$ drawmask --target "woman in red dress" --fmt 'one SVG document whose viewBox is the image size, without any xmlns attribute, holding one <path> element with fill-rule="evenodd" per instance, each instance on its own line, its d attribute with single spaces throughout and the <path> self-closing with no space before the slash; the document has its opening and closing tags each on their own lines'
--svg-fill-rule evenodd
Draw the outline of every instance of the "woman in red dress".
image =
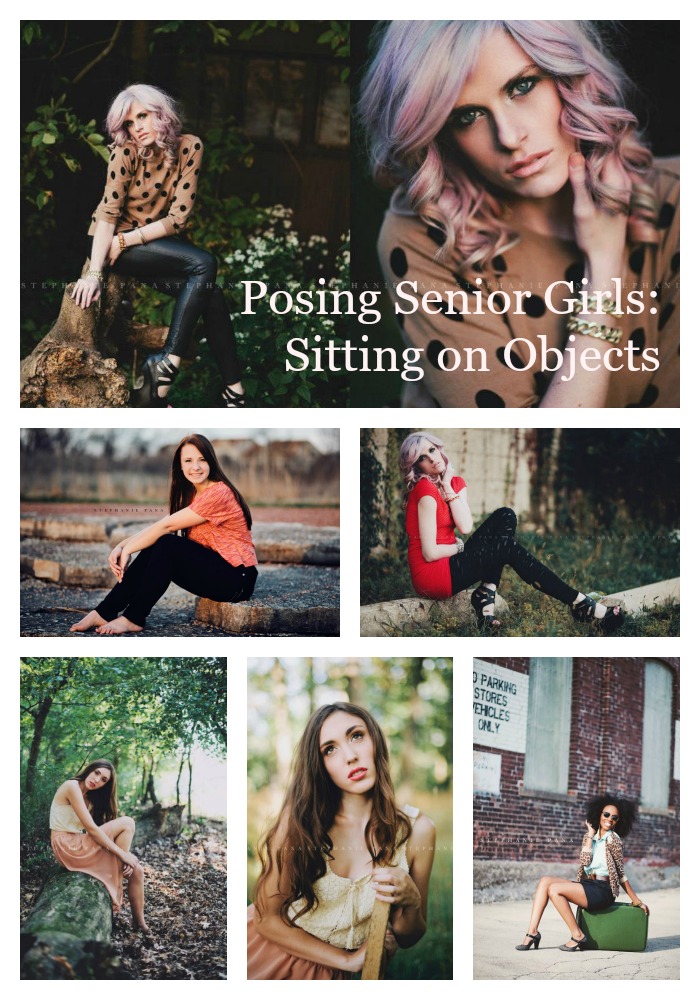
<svg viewBox="0 0 700 1000">
<path fill-rule="evenodd" d="M 467 486 L 463 478 L 457 475 L 439 439 L 426 430 L 409 435 L 400 448 L 400 466 L 406 489 L 406 529 L 408 537 L 408 560 L 414 587 L 419 596 L 435 599 L 445 599 L 478 583 L 470 598 L 481 629 L 496 630 L 501 624 L 495 617 L 495 597 L 503 568 L 509 564 L 521 578 L 538 590 L 568 605 L 575 620 L 601 626 L 606 631 L 616 630 L 623 623 L 624 614 L 619 606 L 609 608 L 572 588 L 541 563 L 515 540 L 517 517 L 512 509 L 504 507 L 493 512 L 477 530 L 472 532 L 473 520 L 467 498 Z M 465 541 L 455 536 L 455 529 L 469 538 Z"/>
</svg>

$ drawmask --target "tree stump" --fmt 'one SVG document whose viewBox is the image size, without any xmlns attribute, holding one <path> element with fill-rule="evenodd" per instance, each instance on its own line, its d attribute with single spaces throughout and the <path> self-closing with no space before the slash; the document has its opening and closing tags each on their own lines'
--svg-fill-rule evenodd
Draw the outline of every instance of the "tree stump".
<svg viewBox="0 0 700 1000">
<path fill-rule="evenodd" d="M 106 888 L 100 881 L 83 872 L 73 872 L 63 869 L 48 880 L 21 933 L 21 979 L 90 979 L 125 978 L 119 971 L 119 961 L 112 953 L 109 943 L 112 930 L 112 902 Z"/>
<path fill-rule="evenodd" d="M 164 808 L 159 802 L 150 808 L 136 815 L 136 834 L 134 840 L 134 844 L 142 845 L 165 836 L 177 834 L 181 829 L 184 804 Z"/>
</svg>

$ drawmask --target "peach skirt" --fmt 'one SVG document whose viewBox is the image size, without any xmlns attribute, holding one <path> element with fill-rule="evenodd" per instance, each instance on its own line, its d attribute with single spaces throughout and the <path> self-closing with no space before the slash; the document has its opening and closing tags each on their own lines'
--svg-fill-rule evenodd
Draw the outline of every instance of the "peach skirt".
<svg viewBox="0 0 700 1000">
<path fill-rule="evenodd" d="M 247 979 L 252 980 L 325 980 L 350 979 L 350 974 L 291 955 L 274 943 L 262 937 L 258 932 L 254 923 L 254 907 L 251 903 L 247 911 L 247 950 L 248 970 Z"/>
<path fill-rule="evenodd" d="M 112 900 L 113 912 L 118 912 L 123 902 L 123 871 L 121 861 L 112 853 L 103 848 L 86 833 L 51 831 L 51 846 L 56 859 L 62 866 L 71 871 L 82 871 L 101 881 L 105 886 Z"/>
</svg>

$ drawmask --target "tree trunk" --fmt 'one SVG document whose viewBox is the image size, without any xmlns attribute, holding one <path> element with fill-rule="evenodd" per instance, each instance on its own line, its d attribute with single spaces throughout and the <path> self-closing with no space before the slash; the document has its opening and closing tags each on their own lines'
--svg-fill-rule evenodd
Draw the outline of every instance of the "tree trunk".
<svg viewBox="0 0 700 1000">
<path fill-rule="evenodd" d="M 177 778 L 176 783 L 176 805 L 179 806 L 180 804 L 180 781 L 184 764 L 184 757 L 181 756 Z"/>
<path fill-rule="evenodd" d="M 160 802 L 143 812 L 139 811 L 136 816 L 136 831 L 134 843 L 140 846 L 163 837 L 178 834 L 181 828 L 184 805 L 178 805 L 170 807 L 163 807 Z"/>
<path fill-rule="evenodd" d="M 155 793 L 154 780 L 154 776 L 152 770 L 149 776 L 144 801 L 149 798 L 154 805 L 159 804 Z"/>
<path fill-rule="evenodd" d="M 188 821 L 192 822 L 192 801 L 191 797 L 192 787 L 192 773 L 193 773 L 191 757 L 191 752 L 187 757 L 188 769 L 188 788 L 187 799 Z"/>
<path fill-rule="evenodd" d="M 86 309 L 79 307 L 70 296 L 74 284 L 67 285 L 58 318 L 49 332 L 21 364 L 21 386 L 20 405 L 34 407 L 126 407 L 129 394 L 127 380 L 114 357 L 106 357 L 101 353 L 107 338 L 117 332 L 112 330 L 124 316 L 120 309 L 126 283 L 124 279 L 110 272 L 98 302 Z M 90 260 L 86 260 L 82 274 L 88 270 Z"/>
<path fill-rule="evenodd" d="M 119 971 L 119 960 L 113 954 L 109 944 L 112 930 L 112 906 L 109 894 L 102 883 L 86 873 L 62 870 L 47 882 L 21 933 L 21 979 L 88 979 L 129 978 Z"/>
<path fill-rule="evenodd" d="M 33 794 L 36 769 L 43 732 L 47 716 L 53 703 L 53 696 L 47 696 L 41 700 L 38 710 L 34 718 L 33 736 L 28 758 L 25 786 L 25 790 L 28 795 Z"/>
</svg>

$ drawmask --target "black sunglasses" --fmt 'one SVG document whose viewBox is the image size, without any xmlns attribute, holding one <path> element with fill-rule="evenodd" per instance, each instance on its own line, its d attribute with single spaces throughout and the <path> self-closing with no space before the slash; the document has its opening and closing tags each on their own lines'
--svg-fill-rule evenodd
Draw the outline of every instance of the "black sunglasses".
<svg viewBox="0 0 700 1000">
<path fill-rule="evenodd" d="M 612 815 L 611 813 L 607 812 L 603 812 L 603 817 L 608 818 L 613 822 L 617 822 L 619 819 L 619 815 Z"/>
</svg>

